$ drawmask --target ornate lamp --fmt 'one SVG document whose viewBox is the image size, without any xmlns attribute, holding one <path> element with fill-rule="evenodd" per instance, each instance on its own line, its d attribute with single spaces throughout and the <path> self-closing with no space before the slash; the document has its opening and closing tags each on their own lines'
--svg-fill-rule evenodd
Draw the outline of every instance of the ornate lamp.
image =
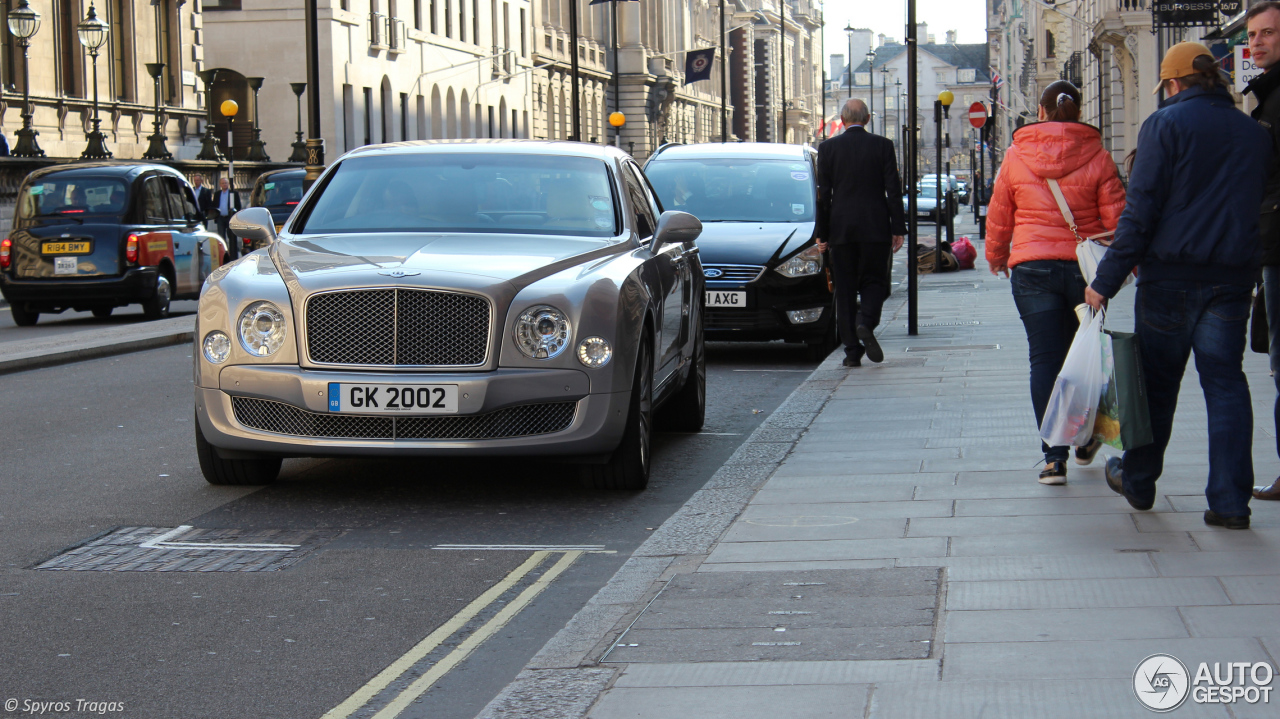
<svg viewBox="0 0 1280 719">
<path fill-rule="evenodd" d="M 264 82 L 264 77 L 250 77 L 246 79 L 254 95 L 252 123 L 253 122 L 252 138 L 246 160 L 266 162 L 271 161 L 265 150 L 265 143 L 261 138 L 261 131 L 259 121 L 259 104 L 258 100 L 259 92 Z"/>
<path fill-rule="evenodd" d="M 36 138 L 38 133 L 32 126 L 33 111 L 30 101 L 29 82 L 29 50 L 30 40 L 38 31 L 40 27 L 41 15 L 29 6 L 28 0 L 20 0 L 19 7 L 9 12 L 8 19 L 8 31 L 18 40 L 23 52 L 23 66 L 24 94 L 22 118 L 22 127 L 16 133 L 18 140 L 11 154 L 17 157 L 42 157 L 46 154 L 38 145 Z"/>
<path fill-rule="evenodd" d="M 220 106 L 220 111 L 224 117 L 228 119 L 228 147 L 226 155 L 229 162 L 229 183 L 234 189 L 234 118 L 238 111 L 238 104 L 233 100 L 229 99 L 222 102 Z"/>
<path fill-rule="evenodd" d="M 91 122 L 92 129 L 88 136 L 88 145 L 81 155 L 81 159 L 108 159 L 113 156 L 106 146 L 106 138 L 100 130 L 100 124 L 98 104 L 98 88 L 97 67 L 98 51 L 106 43 L 109 33 L 109 25 L 97 17 L 95 9 L 91 2 L 86 18 L 76 27 L 79 41 L 88 51 L 92 59 L 93 109 Z"/>
<path fill-rule="evenodd" d="M 153 134 L 148 137 L 149 143 L 148 149 L 143 155 L 143 159 L 160 160 L 167 160 L 172 159 L 172 155 L 167 149 L 162 118 L 160 110 L 161 94 L 161 79 L 165 63 L 146 63 L 145 67 L 153 80 L 154 92 L 154 107 Z"/>
<path fill-rule="evenodd" d="M 218 140 L 215 135 L 213 109 L 211 104 L 212 100 L 212 84 L 217 74 L 217 70 L 202 70 L 196 73 L 205 85 L 205 100 L 208 113 L 206 120 L 205 134 L 202 138 L 202 148 L 196 159 L 200 160 L 219 161 L 224 159 L 219 147 Z"/>
<path fill-rule="evenodd" d="M 301 123 L 301 116 L 300 99 L 307 86 L 307 82 L 294 82 L 289 84 L 295 96 L 297 105 L 297 123 L 296 140 L 292 145 L 293 150 L 288 160 L 290 162 L 307 162 L 307 157 L 306 144 Z"/>
</svg>

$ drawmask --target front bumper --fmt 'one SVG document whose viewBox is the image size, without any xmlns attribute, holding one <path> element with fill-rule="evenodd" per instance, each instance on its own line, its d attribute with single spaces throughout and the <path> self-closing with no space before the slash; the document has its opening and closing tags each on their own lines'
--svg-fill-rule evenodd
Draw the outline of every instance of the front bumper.
<svg viewBox="0 0 1280 719">
<path fill-rule="evenodd" d="M 32 311 L 51 311 L 69 308 L 88 307 L 109 304 L 126 304 L 147 299 L 154 295 L 158 276 L 158 267 L 151 266 L 130 268 L 121 276 L 79 279 L 16 279 L 6 273 L 0 273 L 0 291 L 11 305 L 21 305 Z"/>
<path fill-rule="evenodd" d="M 303 370 L 295 366 L 228 366 L 219 373 L 219 388 L 196 388 L 196 414 L 206 441 L 221 450 L 292 457 L 344 456 L 483 455 L 597 455 L 613 451 L 622 438 L 630 392 L 590 394 L 587 374 L 579 371 L 502 369 L 484 373 L 392 374 Z M 329 382 L 457 384 L 459 393 L 459 411 L 457 415 L 403 416 L 339 414 L 327 410 Z M 335 433 L 360 436 L 331 436 Z"/>
<path fill-rule="evenodd" d="M 743 308 L 705 308 L 705 326 L 706 339 L 721 341 L 768 341 L 775 340 L 804 341 L 817 341 L 827 336 L 834 318 L 832 310 L 833 297 L 827 286 L 825 271 L 816 275 L 798 278 L 774 277 L 767 271 L 759 280 L 744 284 L 707 282 L 707 291 L 747 291 L 747 305 Z M 787 311 L 811 309 L 817 307 L 825 308 L 818 320 L 794 325 L 786 316 Z"/>
</svg>

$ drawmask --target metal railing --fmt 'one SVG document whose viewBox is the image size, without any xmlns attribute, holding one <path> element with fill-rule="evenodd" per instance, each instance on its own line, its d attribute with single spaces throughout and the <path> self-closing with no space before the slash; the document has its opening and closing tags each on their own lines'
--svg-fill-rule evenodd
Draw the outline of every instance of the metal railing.
<svg viewBox="0 0 1280 719">
<path fill-rule="evenodd" d="M 1130 12 L 1143 11 L 1149 9 L 1149 0 L 1116 0 L 1119 12 Z"/>
<path fill-rule="evenodd" d="M 386 16 L 380 13 L 370 12 L 369 37 L 370 46 L 376 48 L 383 48 L 387 46 L 386 39 Z"/>
</svg>

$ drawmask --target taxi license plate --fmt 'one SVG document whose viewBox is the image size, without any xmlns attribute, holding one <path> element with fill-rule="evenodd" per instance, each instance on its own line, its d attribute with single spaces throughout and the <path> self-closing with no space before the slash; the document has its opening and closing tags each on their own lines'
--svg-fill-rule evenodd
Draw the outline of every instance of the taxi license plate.
<svg viewBox="0 0 1280 719">
<path fill-rule="evenodd" d="M 90 242 L 86 241 L 60 241 L 58 242 L 43 242 L 41 245 L 41 254 L 48 255 L 88 254 L 91 251 Z"/>
<path fill-rule="evenodd" d="M 407 414 L 414 415 L 437 414 L 454 414 L 458 412 L 458 385 L 332 383 L 328 383 L 328 410 L 332 413 L 383 414 Z"/>
<path fill-rule="evenodd" d="M 739 291 L 735 292 L 706 291 L 706 307 L 725 308 L 745 308 L 747 303 L 746 292 Z"/>
</svg>

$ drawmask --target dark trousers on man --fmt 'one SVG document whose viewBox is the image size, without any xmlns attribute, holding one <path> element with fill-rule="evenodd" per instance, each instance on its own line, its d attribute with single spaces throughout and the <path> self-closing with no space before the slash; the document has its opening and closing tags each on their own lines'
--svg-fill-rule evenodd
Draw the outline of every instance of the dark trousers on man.
<svg viewBox="0 0 1280 719">
<path fill-rule="evenodd" d="M 1135 327 L 1145 378 L 1154 442 L 1123 453 L 1123 482 L 1126 492 L 1142 502 L 1154 501 L 1156 481 L 1162 473 L 1164 454 L 1169 441 L 1182 377 L 1192 349 L 1207 408 L 1209 472 L 1206 494 L 1209 509 L 1224 517 L 1250 516 L 1249 502 L 1254 479 L 1252 459 L 1253 415 L 1249 388 L 1242 366 L 1251 301 L 1250 286 L 1220 285 L 1189 281 L 1161 281 L 1138 284 L 1135 306 Z"/>
<path fill-rule="evenodd" d="M 230 260 L 238 259 L 239 255 L 239 242 L 229 230 L 229 224 L 230 216 L 224 215 L 218 215 L 215 219 L 216 231 L 226 242 Z"/>
<path fill-rule="evenodd" d="M 864 351 L 856 336 L 856 328 L 861 325 L 874 330 L 880 322 L 883 303 L 890 294 L 890 275 L 893 251 L 891 242 L 887 240 L 883 242 L 830 244 L 829 251 L 831 261 L 839 332 L 847 356 L 860 359 Z"/>
</svg>

